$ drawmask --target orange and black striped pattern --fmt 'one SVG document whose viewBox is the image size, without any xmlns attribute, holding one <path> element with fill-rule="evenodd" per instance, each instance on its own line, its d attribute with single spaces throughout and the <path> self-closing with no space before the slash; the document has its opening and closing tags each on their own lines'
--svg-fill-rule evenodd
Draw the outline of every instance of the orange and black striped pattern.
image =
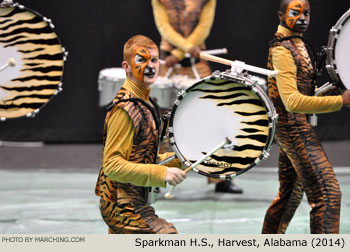
<svg viewBox="0 0 350 252">
<path fill-rule="evenodd" d="M 106 201 L 101 198 L 100 201 L 100 211 L 103 219 L 109 228 L 108 232 L 111 234 L 176 234 L 177 230 L 172 223 L 168 223 L 167 221 L 163 219 L 158 217 L 155 213 L 154 208 L 147 206 L 131 206 L 127 204 L 117 204 L 112 202 Z"/>
<path fill-rule="evenodd" d="M 96 195 L 101 196 L 100 207 L 101 214 L 109 228 L 109 233 L 154 233 L 161 232 L 176 233 L 176 229 L 164 220 L 155 215 L 153 208 L 148 205 L 145 196 L 149 188 L 134 185 L 129 183 L 122 183 L 112 180 L 104 174 L 103 166 L 101 167 L 95 191 Z M 132 149 L 129 161 L 136 163 L 153 164 L 156 162 L 159 134 L 155 121 L 151 112 L 147 107 L 140 102 L 128 101 L 126 99 L 135 98 L 130 92 L 122 88 L 113 101 L 114 105 L 112 109 L 107 113 L 105 121 L 103 143 L 104 145 L 108 134 L 107 127 L 112 114 L 118 109 L 123 108 L 130 116 L 133 121 L 135 129 L 135 135 Z"/>
<path fill-rule="evenodd" d="M 208 2 L 208 0 L 158 0 L 163 5 L 167 12 L 171 26 L 180 34 L 185 38 L 187 38 L 193 32 L 197 25 L 198 25 L 201 13 L 204 7 Z M 174 68 L 171 73 L 169 77 L 176 75 L 184 75 L 194 79 L 196 78 L 190 65 L 190 64 L 185 66 L 183 61 L 179 63 L 184 66 L 180 68 Z M 209 64 L 206 60 L 201 60 L 195 64 L 195 66 L 201 78 L 211 75 L 211 70 Z M 175 48 L 170 42 L 162 38 L 161 43 L 160 50 L 160 58 L 165 59 L 166 56 L 170 55 L 171 50 Z M 160 68 L 160 76 L 165 76 L 168 72 L 169 68 L 164 65 Z M 202 50 L 206 49 L 204 42 L 200 46 Z M 187 58 L 187 64 L 189 61 Z"/>
<path fill-rule="evenodd" d="M 275 136 L 280 148 L 279 165 L 279 177 L 280 185 L 278 193 L 266 213 L 264 221 L 262 233 L 285 233 L 292 218 L 303 197 L 303 193 L 305 192 L 308 202 L 312 209 L 310 213 L 310 229 L 311 233 L 339 233 L 339 226 L 341 195 L 340 188 L 332 167 L 317 137 L 313 128 L 309 123 L 305 114 L 287 112 L 283 104 L 279 95 L 275 79 L 269 79 L 269 95 L 274 104 L 279 117 Z M 283 46 L 290 50 L 294 57 L 297 68 L 297 83 L 299 92 L 305 95 L 313 95 L 314 89 L 313 79 L 314 71 L 310 58 L 303 43 L 295 43 L 294 39 L 278 42 L 279 39 L 283 38 L 283 34 L 276 34 L 276 41 L 270 49 L 268 65 L 270 69 L 273 69 L 271 57 L 271 49 L 276 46 Z"/>
<path fill-rule="evenodd" d="M 191 34 L 198 24 L 200 15 L 203 8 L 208 1 L 209 0 L 158 0 L 163 5 L 167 12 L 172 27 L 185 38 Z"/>
</svg>

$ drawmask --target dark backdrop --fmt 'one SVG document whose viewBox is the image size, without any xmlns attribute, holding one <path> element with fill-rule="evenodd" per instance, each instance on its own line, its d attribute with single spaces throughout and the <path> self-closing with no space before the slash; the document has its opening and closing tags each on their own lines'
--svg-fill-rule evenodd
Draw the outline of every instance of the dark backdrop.
<svg viewBox="0 0 350 252">
<path fill-rule="evenodd" d="M 122 60 L 122 48 L 127 39 L 136 34 L 144 34 L 159 42 L 160 37 L 154 24 L 150 0 L 129 0 L 125 1 L 117 0 L 21 0 L 19 3 L 53 20 L 55 31 L 69 54 L 63 78 L 63 92 L 49 102 L 35 118 L 21 118 L 8 120 L 0 123 L 0 140 L 7 141 L 43 141 L 48 142 L 99 143 L 101 140 L 105 109 L 98 106 L 99 94 L 97 88 L 98 75 L 100 70 L 110 67 L 119 67 Z M 215 21 L 210 35 L 207 41 L 208 49 L 227 47 L 229 51 L 225 58 L 242 60 L 248 64 L 265 67 L 269 42 L 278 26 L 278 21 L 276 12 L 279 4 L 279 0 L 246 0 L 242 1 L 228 0 L 218 0 Z M 327 45 L 328 31 L 349 8 L 349 0 L 311 0 L 312 11 L 310 29 L 305 35 L 319 52 L 322 45 Z M 317 130 L 322 140 L 350 139 L 349 135 L 346 129 L 350 129 L 350 109 L 344 109 L 339 112 L 320 116 Z M 212 69 L 224 71 L 227 67 L 212 63 Z M 324 75 L 320 82 L 328 80 L 328 75 Z"/>
</svg>

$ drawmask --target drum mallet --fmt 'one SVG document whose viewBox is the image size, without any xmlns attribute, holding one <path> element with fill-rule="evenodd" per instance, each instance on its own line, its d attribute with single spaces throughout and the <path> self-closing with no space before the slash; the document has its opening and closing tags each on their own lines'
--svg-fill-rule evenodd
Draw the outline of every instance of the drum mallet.
<svg viewBox="0 0 350 252">
<path fill-rule="evenodd" d="M 238 60 L 233 61 L 215 56 L 203 53 L 200 53 L 200 58 L 203 59 L 214 62 L 230 66 L 232 67 L 230 68 L 237 72 L 241 72 L 244 69 L 248 71 L 251 71 L 256 73 L 265 75 L 269 77 L 275 77 L 278 75 L 278 71 L 276 70 L 273 71 L 266 69 L 250 65 L 248 65 L 241 61 L 236 61 Z"/>
<path fill-rule="evenodd" d="M 201 54 L 210 55 L 227 54 L 228 51 L 227 48 L 220 48 L 218 49 L 205 50 L 201 52 L 203 53 Z M 165 60 L 159 59 L 160 64 L 165 65 Z M 191 58 L 191 55 L 188 53 L 186 53 L 185 56 L 187 58 Z M 175 67 L 179 68 L 183 67 L 179 64 L 176 64 Z"/>
<path fill-rule="evenodd" d="M 202 51 L 203 54 L 211 55 L 220 54 L 225 54 L 227 53 L 227 49 L 225 48 L 218 48 L 220 49 L 215 49 Z M 176 64 L 172 67 L 170 67 L 165 75 L 165 77 L 169 77 L 171 74 L 174 68 L 180 68 L 183 66 L 180 64 Z M 197 71 L 193 71 L 195 76 L 196 76 L 196 79 L 200 79 L 200 77 Z M 165 65 L 165 60 L 160 59 L 160 64 Z M 186 53 L 185 56 L 187 58 L 191 58 L 191 55 L 188 53 Z M 192 68 L 194 65 L 195 64 L 192 64 Z"/>
<path fill-rule="evenodd" d="M 185 173 L 187 173 L 197 166 L 203 162 L 217 151 L 223 147 L 223 146 L 228 145 L 232 143 L 232 140 L 228 137 L 226 137 L 225 140 L 209 152 L 194 163 L 183 171 L 185 171 Z M 170 192 L 164 194 L 164 198 L 168 199 L 172 199 L 174 196 L 174 191 L 176 187 L 174 185 Z"/>
<path fill-rule="evenodd" d="M 12 67 L 16 65 L 15 59 L 13 58 L 9 58 L 7 63 L 4 65 L 0 67 L 0 71 L 2 71 L 9 67 L 10 66 Z"/>
</svg>

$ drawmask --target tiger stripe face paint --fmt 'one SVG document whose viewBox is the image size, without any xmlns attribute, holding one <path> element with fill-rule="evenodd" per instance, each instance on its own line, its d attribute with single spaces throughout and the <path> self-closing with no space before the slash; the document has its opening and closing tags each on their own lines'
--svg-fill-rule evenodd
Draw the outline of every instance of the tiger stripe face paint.
<svg viewBox="0 0 350 252">
<path fill-rule="evenodd" d="M 291 1 L 287 7 L 285 14 L 285 22 L 288 27 L 289 28 L 293 31 L 298 32 L 305 32 L 308 26 L 309 22 L 310 7 L 308 2 L 306 0 L 306 2 L 299 0 L 293 0 L 295 1 Z"/>
<path fill-rule="evenodd" d="M 295 0 L 295 1 L 290 2 L 286 10 L 285 17 L 286 15 L 286 23 L 290 29 L 293 29 L 295 25 L 295 24 L 300 17 L 303 12 L 304 8 L 304 4 L 300 1 L 299 0 Z"/>
<path fill-rule="evenodd" d="M 150 52 L 144 47 L 139 47 L 135 49 L 132 56 L 131 63 L 132 72 L 135 78 L 141 82 L 143 81 L 144 77 L 144 73 L 147 66 L 151 58 Z"/>
</svg>

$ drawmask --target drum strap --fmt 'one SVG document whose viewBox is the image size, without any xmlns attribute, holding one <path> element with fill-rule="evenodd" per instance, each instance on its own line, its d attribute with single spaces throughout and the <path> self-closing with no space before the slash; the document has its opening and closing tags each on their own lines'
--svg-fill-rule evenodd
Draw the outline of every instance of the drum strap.
<svg viewBox="0 0 350 252">
<path fill-rule="evenodd" d="M 168 126 L 170 118 L 171 113 L 169 110 L 167 113 L 163 114 L 161 118 L 163 125 L 163 127 L 162 132 L 160 137 L 160 141 L 163 141 L 163 139 L 167 131 Z"/>
<path fill-rule="evenodd" d="M 149 99 L 151 103 L 155 109 L 155 111 L 157 114 L 157 118 L 159 118 L 160 122 L 159 122 L 161 126 L 160 127 L 161 131 L 159 136 L 160 144 L 163 141 L 164 135 L 165 137 L 168 121 L 164 120 L 165 115 L 161 116 L 160 108 L 158 104 L 155 100 L 150 97 L 149 98 Z"/>
<path fill-rule="evenodd" d="M 303 37 L 299 36 L 287 36 L 289 37 L 285 37 L 278 39 L 276 39 L 276 38 L 269 42 L 270 47 L 271 46 L 275 43 L 293 39 L 299 39 L 303 41 L 305 45 L 311 59 L 311 61 L 315 70 L 316 73 L 318 67 L 316 63 L 316 56 L 317 56 L 315 52 L 314 48 L 308 40 Z M 314 80 L 315 82 L 317 77 L 315 73 Z"/>
<path fill-rule="evenodd" d="M 139 102 L 145 106 L 151 113 L 154 120 L 156 124 L 156 128 L 160 131 L 160 127 L 159 112 L 149 104 L 145 101 L 139 98 L 130 98 L 128 99 L 123 99 L 116 101 L 118 102 L 113 102 L 109 103 L 106 107 L 107 111 L 109 111 L 116 105 L 121 102 L 132 102 L 137 103 Z M 150 97 L 150 100 L 153 106 L 152 100 L 154 102 Z"/>
</svg>

